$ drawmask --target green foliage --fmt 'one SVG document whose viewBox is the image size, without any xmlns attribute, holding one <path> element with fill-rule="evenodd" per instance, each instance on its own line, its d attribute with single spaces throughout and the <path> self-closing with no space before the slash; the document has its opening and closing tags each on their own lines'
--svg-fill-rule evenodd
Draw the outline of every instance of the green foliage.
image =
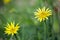
<svg viewBox="0 0 60 40">
<path fill-rule="evenodd" d="M 56 14 L 55 13 L 54 9 L 54 5 L 53 4 L 55 0 L 13 0 L 12 2 L 1 7 L 0 8 L 0 38 L 4 39 L 2 40 L 60 40 L 59 37 L 60 39 L 60 36 L 57 35 L 60 35 L 59 33 L 60 33 L 59 29 L 60 31 L 59 22 L 58 20 L 60 19 L 56 15 L 58 15 L 57 13 L 58 13 L 57 11 Z M 44 22 L 40 22 L 35 19 L 34 17 L 34 13 L 36 10 L 36 9 L 40 7 L 40 8 L 45 6 L 51 8 L 53 16 L 52 14 L 51 18 L 50 16 L 49 19 Z M 12 39 L 10 35 L 6 35 L 4 32 L 5 29 L 3 28 L 5 27 L 7 23 L 12 22 L 14 21 L 15 23 L 19 23 L 20 29 L 21 30 L 19 30 L 17 35 L 14 35 L 14 36 Z M 1 1 L 0 3 L 1 5 Z M 3 2 L 2 1 L 2 3 L 3 3 Z M 13 9 L 15 10 L 12 10 Z M 58 19 L 57 20 L 57 18 L 58 18 Z"/>
</svg>

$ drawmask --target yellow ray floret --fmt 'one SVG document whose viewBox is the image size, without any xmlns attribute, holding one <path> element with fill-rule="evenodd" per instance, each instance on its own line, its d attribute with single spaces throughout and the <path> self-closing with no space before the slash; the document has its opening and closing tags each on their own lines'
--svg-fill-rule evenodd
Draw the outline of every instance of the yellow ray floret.
<svg viewBox="0 0 60 40">
<path fill-rule="evenodd" d="M 44 6 L 41 10 L 40 7 L 35 13 L 34 11 L 35 17 L 36 18 L 41 22 L 45 20 L 46 18 L 47 20 L 49 16 L 52 15 L 51 12 L 52 14 L 51 9 L 50 11 L 48 7 L 47 10 Z"/>
<path fill-rule="evenodd" d="M 17 32 L 19 29 L 18 23 L 17 25 L 13 25 L 15 24 L 11 22 L 11 24 L 7 24 L 6 28 L 5 26 L 5 32 L 4 30 L 5 34 L 12 35 L 12 36 L 17 33 Z"/>
<path fill-rule="evenodd" d="M 11 0 L 3 0 L 4 4 L 7 4 L 11 2 Z"/>
</svg>

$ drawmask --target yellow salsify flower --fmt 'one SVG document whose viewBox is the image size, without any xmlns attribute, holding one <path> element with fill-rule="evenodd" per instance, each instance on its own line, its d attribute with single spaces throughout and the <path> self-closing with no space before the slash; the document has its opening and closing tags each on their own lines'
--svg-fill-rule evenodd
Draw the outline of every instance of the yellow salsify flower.
<svg viewBox="0 0 60 40">
<path fill-rule="evenodd" d="M 11 0 L 3 0 L 4 4 L 7 4 L 11 2 Z"/>
<path fill-rule="evenodd" d="M 14 22 L 11 22 L 11 24 L 7 24 L 6 28 L 5 26 L 5 32 L 4 30 L 5 34 L 11 35 L 14 36 L 12 35 L 17 34 L 17 32 L 19 29 L 19 27 L 17 23 L 15 26 Z"/>
<path fill-rule="evenodd" d="M 41 22 L 45 20 L 46 18 L 47 20 L 49 16 L 52 15 L 51 12 L 52 14 L 51 9 L 50 11 L 48 7 L 47 10 L 44 6 L 41 10 L 40 7 L 35 13 L 34 11 L 35 17 L 36 18 Z"/>
</svg>

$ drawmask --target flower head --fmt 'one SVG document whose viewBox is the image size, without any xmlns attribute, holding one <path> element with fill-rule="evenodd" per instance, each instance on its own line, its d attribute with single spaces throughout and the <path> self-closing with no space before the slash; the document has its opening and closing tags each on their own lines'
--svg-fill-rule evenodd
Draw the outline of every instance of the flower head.
<svg viewBox="0 0 60 40">
<path fill-rule="evenodd" d="M 7 4 L 11 2 L 11 0 L 3 0 L 4 4 Z"/>
<path fill-rule="evenodd" d="M 48 19 L 49 16 L 53 14 L 51 14 L 51 9 L 50 11 L 48 7 L 47 10 L 44 6 L 41 10 L 40 7 L 37 11 L 36 13 L 35 11 L 35 18 L 37 18 L 40 22 L 46 20 L 44 19 Z"/>
<path fill-rule="evenodd" d="M 4 30 L 5 34 L 12 35 L 12 36 L 17 33 L 17 32 L 19 29 L 18 23 L 17 25 L 13 25 L 15 24 L 11 22 L 11 24 L 7 24 L 6 28 L 5 26 L 5 32 Z"/>
</svg>

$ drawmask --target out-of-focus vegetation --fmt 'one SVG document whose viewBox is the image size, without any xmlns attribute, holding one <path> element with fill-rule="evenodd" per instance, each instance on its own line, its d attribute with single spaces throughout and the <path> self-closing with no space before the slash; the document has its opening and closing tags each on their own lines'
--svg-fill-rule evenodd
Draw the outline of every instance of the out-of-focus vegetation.
<svg viewBox="0 0 60 40">
<path fill-rule="evenodd" d="M 59 9 L 60 5 L 60 0 L 12 0 L 8 3 L 5 4 L 3 0 L 0 0 L 0 40 L 60 40 L 60 20 L 59 22 L 60 18 L 60 7 Z M 34 13 L 36 10 L 36 9 L 44 7 L 44 5 L 47 9 L 47 7 L 51 9 L 52 11 L 52 16 L 49 17 L 48 20 L 45 21 L 45 24 L 44 22 L 40 22 L 36 19 L 35 18 Z M 12 22 L 19 23 L 20 28 L 18 32 L 18 34 L 14 35 L 12 39 L 11 35 L 7 35 L 3 32 L 5 31 L 4 27 L 6 27 L 6 24 L 9 23 Z"/>
</svg>

